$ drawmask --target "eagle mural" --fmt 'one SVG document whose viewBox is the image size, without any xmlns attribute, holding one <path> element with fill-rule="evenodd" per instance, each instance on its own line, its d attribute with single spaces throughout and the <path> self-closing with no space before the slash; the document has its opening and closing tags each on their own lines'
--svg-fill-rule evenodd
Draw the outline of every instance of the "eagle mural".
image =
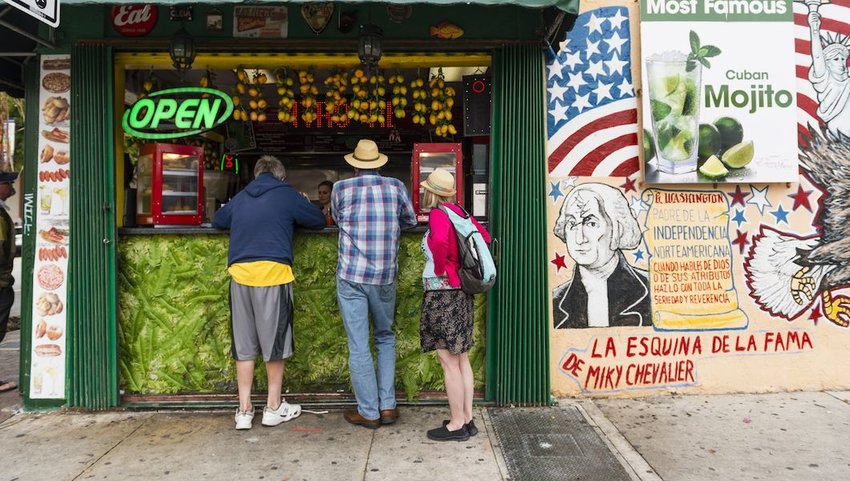
<svg viewBox="0 0 850 481">
<path fill-rule="evenodd" d="M 833 294 L 834 290 L 850 285 L 850 138 L 813 131 L 809 146 L 801 151 L 801 166 L 813 182 L 827 190 L 819 219 L 819 235 L 805 238 L 763 227 L 761 233 L 755 238 L 745 265 L 745 271 L 752 298 L 764 309 L 772 314 L 790 320 L 797 317 L 820 297 L 824 316 L 837 325 L 843 327 L 850 325 L 850 296 Z"/>
</svg>

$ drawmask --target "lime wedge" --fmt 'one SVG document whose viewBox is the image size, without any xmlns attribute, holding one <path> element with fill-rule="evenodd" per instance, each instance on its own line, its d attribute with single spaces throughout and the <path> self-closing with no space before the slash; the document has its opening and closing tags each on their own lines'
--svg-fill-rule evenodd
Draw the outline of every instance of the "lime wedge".
<svg viewBox="0 0 850 481">
<path fill-rule="evenodd" d="M 669 160 L 684 160 L 689 158 L 693 149 L 693 136 L 689 131 L 679 130 L 667 143 L 662 149 L 663 157 Z"/>
<path fill-rule="evenodd" d="M 655 154 L 655 149 L 654 144 L 651 133 L 647 129 L 643 129 L 643 135 L 642 140 L 644 155 L 644 161 L 648 163 L 648 162 L 654 158 Z"/>
<path fill-rule="evenodd" d="M 710 179 L 720 179 L 726 176 L 729 172 L 728 170 L 717 156 L 713 155 L 698 169 L 700 174 Z"/>
<path fill-rule="evenodd" d="M 732 146 L 722 154 L 722 162 L 730 168 L 742 168 L 751 162 L 754 157 L 754 146 L 752 141 L 742 142 Z"/>
<path fill-rule="evenodd" d="M 696 85 L 692 79 L 688 79 L 684 82 L 686 95 L 683 104 L 683 109 L 682 111 L 683 115 L 695 115 L 698 105 L 698 94 Z"/>
<path fill-rule="evenodd" d="M 661 121 L 663 119 L 669 115 L 672 110 L 670 106 L 663 102 L 656 100 L 650 100 L 650 107 L 653 119 L 657 122 Z"/>
<path fill-rule="evenodd" d="M 679 84 L 680 78 L 679 80 L 679 75 L 672 75 L 663 78 L 662 81 L 664 85 L 664 89 L 665 95 L 668 95 L 676 90 Z"/>
</svg>

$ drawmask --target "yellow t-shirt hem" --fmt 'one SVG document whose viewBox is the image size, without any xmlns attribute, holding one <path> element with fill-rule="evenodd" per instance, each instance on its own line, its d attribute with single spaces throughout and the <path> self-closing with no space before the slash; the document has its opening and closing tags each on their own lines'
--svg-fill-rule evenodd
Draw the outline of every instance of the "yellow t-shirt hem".
<svg viewBox="0 0 850 481">
<path fill-rule="evenodd" d="M 240 284 L 253 287 L 264 287 L 273 286 L 290 283 L 295 279 L 292 271 L 291 266 L 273 261 L 252 261 L 254 262 L 236 263 L 232 264 L 228 269 L 228 271 L 234 281 Z"/>
</svg>

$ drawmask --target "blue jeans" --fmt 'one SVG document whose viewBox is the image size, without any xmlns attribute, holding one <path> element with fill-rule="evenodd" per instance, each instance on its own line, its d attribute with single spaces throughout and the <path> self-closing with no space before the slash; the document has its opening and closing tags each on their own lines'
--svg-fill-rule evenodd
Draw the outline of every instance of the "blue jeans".
<svg viewBox="0 0 850 481">
<path fill-rule="evenodd" d="M 374 285 L 352 283 L 337 277 L 337 293 L 341 313 L 348 340 L 350 376 L 358 406 L 358 412 L 366 419 L 374 420 L 380 417 L 379 410 L 396 408 L 395 387 L 395 337 L 392 327 L 394 316 L 396 296 L 396 284 Z M 369 315 L 371 311 L 377 355 L 377 377 L 369 342 Z"/>
</svg>

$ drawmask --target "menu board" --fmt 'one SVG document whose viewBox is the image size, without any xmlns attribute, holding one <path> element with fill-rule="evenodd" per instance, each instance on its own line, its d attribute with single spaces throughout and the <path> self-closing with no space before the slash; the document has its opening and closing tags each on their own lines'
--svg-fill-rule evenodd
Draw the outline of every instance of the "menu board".
<svg viewBox="0 0 850 481">
<path fill-rule="evenodd" d="M 29 392 L 32 399 L 61 399 L 65 397 L 67 310 L 67 280 L 69 247 L 70 147 L 71 90 L 70 56 L 66 55 L 41 56 L 39 107 L 40 105 L 35 233 L 36 231 L 32 309 L 31 371 Z"/>
</svg>

